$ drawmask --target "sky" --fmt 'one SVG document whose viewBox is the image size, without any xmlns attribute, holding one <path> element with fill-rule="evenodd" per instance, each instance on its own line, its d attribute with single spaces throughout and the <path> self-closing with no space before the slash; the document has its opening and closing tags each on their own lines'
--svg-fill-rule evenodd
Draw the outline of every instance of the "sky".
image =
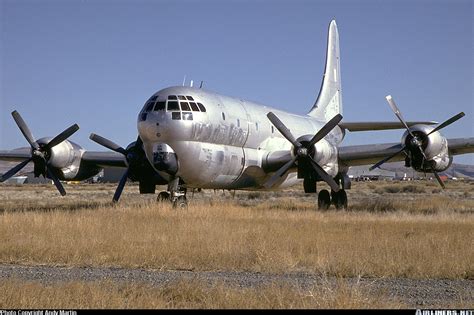
<svg viewBox="0 0 474 315">
<path fill-rule="evenodd" d="M 28 145 L 9 113 L 18 110 L 36 137 L 54 136 L 76 122 L 82 128 L 69 139 L 89 150 L 107 150 L 88 139 L 90 132 L 97 133 L 125 147 L 137 137 L 136 118 L 144 103 L 155 92 L 168 86 L 181 85 L 185 76 L 197 84 L 204 80 L 204 88 L 222 94 L 254 101 L 283 110 L 304 115 L 309 111 L 318 94 L 324 70 L 328 24 L 334 17 L 337 21 L 340 38 L 343 109 L 344 121 L 397 121 L 384 97 L 391 93 L 406 120 L 433 120 L 441 122 L 462 111 L 466 113 L 465 117 L 441 131 L 447 138 L 474 137 L 473 58 L 473 2 L 469 0 L 326 1 L 280 0 L 231 1 L 99 0 L 0 0 L 0 149 L 11 149 Z M 343 145 L 351 145 L 400 141 L 403 130 L 347 133 Z M 474 164 L 474 153 L 455 157 L 455 163 Z"/>
</svg>

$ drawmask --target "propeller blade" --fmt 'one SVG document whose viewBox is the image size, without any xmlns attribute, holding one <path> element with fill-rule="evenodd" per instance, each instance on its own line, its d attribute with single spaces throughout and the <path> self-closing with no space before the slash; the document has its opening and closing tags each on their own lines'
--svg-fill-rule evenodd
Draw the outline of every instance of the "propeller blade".
<svg viewBox="0 0 474 315">
<path fill-rule="evenodd" d="M 128 178 L 129 169 L 127 168 L 126 172 L 125 172 L 120 181 L 117 187 L 113 197 L 113 202 L 118 202 Z"/>
<path fill-rule="evenodd" d="M 389 104 L 389 105 L 394 113 L 400 121 L 405 127 L 411 136 L 414 137 L 414 136 L 403 118 L 401 113 L 397 106 L 396 105 L 391 95 L 387 95 L 386 98 L 386 99 Z"/>
<path fill-rule="evenodd" d="M 47 169 L 48 177 L 52 179 L 54 183 L 54 184 L 62 196 L 65 196 L 66 194 L 66 192 L 64 188 L 57 177 L 51 171 L 47 166 Z"/>
<path fill-rule="evenodd" d="M 20 114 L 19 114 L 16 110 L 11 113 L 17 125 L 24 136 L 32 148 L 37 149 L 39 149 L 39 145 L 37 144 L 35 139 L 24 120 L 22 118 Z"/>
<path fill-rule="evenodd" d="M 45 147 L 46 149 L 50 149 L 59 144 L 68 138 L 78 130 L 79 130 L 79 126 L 76 124 L 74 124 L 62 132 L 50 141 Z"/>
<path fill-rule="evenodd" d="M 31 161 L 32 161 L 32 158 L 30 158 L 20 163 L 8 171 L 0 177 L 0 182 L 4 182 L 5 181 L 14 175 L 22 169 Z"/>
<path fill-rule="evenodd" d="M 371 171 L 376 168 L 383 164 L 394 157 L 400 153 L 405 150 L 405 146 L 403 146 L 400 150 L 393 154 L 389 156 L 378 162 L 369 168 L 370 172 Z"/>
<path fill-rule="evenodd" d="M 281 134 L 297 148 L 299 148 L 302 146 L 294 137 L 291 133 L 290 131 L 281 121 L 274 113 L 270 112 L 267 115 L 268 118 L 275 127 L 279 130 Z"/>
<path fill-rule="evenodd" d="M 313 168 L 324 181 L 330 186 L 333 191 L 337 192 L 340 190 L 339 186 L 331 176 L 320 166 L 310 157 L 309 157 L 311 164 L 313 167 Z"/>
<path fill-rule="evenodd" d="M 460 113 L 452 117 L 439 125 L 429 133 L 426 135 L 428 136 L 433 133 L 449 125 L 458 120 L 464 116 L 465 116 L 465 113 L 463 112 Z"/>
<path fill-rule="evenodd" d="M 444 183 L 441 179 L 438 173 L 436 172 L 434 172 L 434 174 L 438 182 L 441 186 L 444 190 L 445 188 L 445 187 Z"/>
<path fill-rule="evenodd" d="M 335 116 L 320 129 L 311 140 L 309 144 L 309 147 L 313 146 L 316 143 L 326 136 L 331 130 L 335 128 L 342 119 L 343 118 L 341 114 L 338 114 Z"/>
<path fill-rule="evenodd" d="M 91 134 L 89 138 L 93 141 L 113 151 L 126 155 L 127 153 L 125 149 L 113 142 L 96 134 L 92 133 Z"/>
<path fill-rule="evenodd" d="M 278 179 L 280 179 L 294 164 L 297 158 L 296 155 L 293 159 L 288 162 L 275 172 L 272 176 L 263 186 L 268 189 L 272 187 Z"/>
</svg>

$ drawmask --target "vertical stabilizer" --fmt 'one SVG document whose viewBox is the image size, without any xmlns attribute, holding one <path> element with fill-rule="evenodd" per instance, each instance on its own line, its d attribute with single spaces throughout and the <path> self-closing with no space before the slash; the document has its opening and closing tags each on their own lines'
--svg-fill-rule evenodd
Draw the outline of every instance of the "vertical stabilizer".
<svg viewBox="0 0 474 315">
<path fill-rule="evenodd" d="M 336 21 L 332 20 L 329 25 L 326 60 L 325 70 L 320 92 L 316 101 L 312 108 L 308 114 L 313 117 L 328 120 L 338 114 L 342 114 L 342 92 L 341 87 L 340 64 L 339 38 Z"/>
</svg>

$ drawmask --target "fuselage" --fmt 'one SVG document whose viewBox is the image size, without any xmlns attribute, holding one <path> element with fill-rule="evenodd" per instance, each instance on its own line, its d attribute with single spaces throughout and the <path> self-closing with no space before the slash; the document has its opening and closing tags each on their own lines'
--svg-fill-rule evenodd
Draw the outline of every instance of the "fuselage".
<svg viewBox="0 0 474 315">
<path fill-rule="evenodd" d="M 270 174 L 265 168 L 265 160 L 270 153 L 285 152 L 292 153 L 292 146 L 268 120 L 267 114 L 272 111 L 286 124 L 296 138 L 303 139 L 312 137 L 327 122 L 322 119 L 288 113 L 271 107 L 240 99 L 221 95 L 197 88 L 179 86 L 166 88 L 155 93 L 145 104 L 138 116 L 138 131 L 143 142 L 146 155 L 150 163 L 161 176 L 169 178 L 170 174 L 155 167 L 161 152 L 173 152 L 177 158 L 177 172 L 172 176 L 179 176 L 188 187 L 238 189 L 259 188 Z M 324 138 L 327 148 L 323 156 L 316 157 L 325 161 L 321 166 L 333 177 L 338 173 L 337 156 L 337 147 L 344 137 L 344 131 L 337 126 Z M 276 187 L 284 187 L 294 184 L 298 181 L 295 173 L 290 172 Z"/>
</svg>

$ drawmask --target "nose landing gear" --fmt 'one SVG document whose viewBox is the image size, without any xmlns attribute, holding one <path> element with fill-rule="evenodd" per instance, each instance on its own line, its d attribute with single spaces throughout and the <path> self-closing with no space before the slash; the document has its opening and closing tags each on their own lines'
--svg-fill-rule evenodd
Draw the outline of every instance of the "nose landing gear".
<svg viewBox="0 0 474 315">
<path fill-rule="evenodd" d="M 178 176 L 169 182 L 168 187 L 168 191 L 164 191 L 159 193 L 157 199 L 158 202 L 172 202 L 173 208 L 180 209 L 187 209 L 188 205 L 186 195 L 187 189 L 183 185 L 183 183 Z"/>
</svg>

